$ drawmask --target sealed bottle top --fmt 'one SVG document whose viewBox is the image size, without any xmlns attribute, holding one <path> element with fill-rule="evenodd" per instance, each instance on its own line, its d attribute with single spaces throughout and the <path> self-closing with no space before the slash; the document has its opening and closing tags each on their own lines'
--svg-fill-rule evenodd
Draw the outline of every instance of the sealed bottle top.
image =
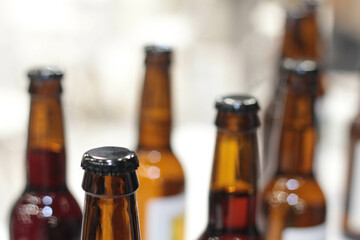
<svg viewBox="0 0 360 240">
<path fill-rule="evenodd" d="M 84 154 L 82 159 L 81 166 L 84 170 L 103 176 L 121 175 L 123 173 L 135 171 L 139 166 L 138 158 L 134 151 L 130 150 L 126 148 L 118 147 L 101 147 L 89 150 Z"/>
<path fill-rule="evenodd" d="M 244 94 L 242 95 L 229 95 L 219 96 L 216 100 L 215 106 L 218 111 L 215 123 L 218 128 L 225 129 L 229 131 L 243 131 L 254 130 L 261 125 L 257 114 L 257 113 L 260 108 L 256 99 L 249 95 Z"/>
<path fill-rule="evenodd" d="M 259 110 L 260 109 L 256 99 L 253 97 L 249 95 L 227 95 L 223 96 L 219 96 L 216 100 L 216 102 L 215 106 L 218 111 L 227 112 L 238 112 L 242 113 L 251 112 L 255 112 Z"/>
<path fill-rule="evenodd" d="M 297 60 L 289 58 L 287 58 L 282 61 L 282 69 L 286 71 L 293 72 L 297 72 L 295 73 L 302 74 L 315 73 L 315 74 L 319 72 L 319 65 L 316 61 L 304 59 L 305 60 Z"/>
<path fill-rule="evenodd" d="M 64 72 L 59 68 L 55 66 L 47 66 L 43 67 L 39 67 L 29 70 L 28 74 L 27 74 L 30 80 L 43 80 L 43 81 L 55 79 L 62 79 L 64 75 Z"/>
<path fill-rule="evenodd" d="M 149 45 L 145 47 L 146 58 L 145 61 L 146 64 L 151 63 L 165 64 L 169 64 L 171 61 L 172 52 L 173 52 L 171 48 L 167 46 L 161 45 Z"/>
<path fill-rule="evenodd" d="M 282 70 L 285 75 L 285 83 L 294 91 L 298 93 L 304 94 L 317 95 L 318 91 L 318 83 L 320 76 L 320 68 L 319 64 L 315 61 L 311 60 L 296 60 L 288 58 L 282 62 Z"/>
<path fill-rule="evenodd" d="M 308 14 L 308 12 L 320 5 L 323 0 L 282 0 L 280 1 L 284 8 L 285 8 L 287 15 L 293 18 L 301 18 Z"/>
</svg>

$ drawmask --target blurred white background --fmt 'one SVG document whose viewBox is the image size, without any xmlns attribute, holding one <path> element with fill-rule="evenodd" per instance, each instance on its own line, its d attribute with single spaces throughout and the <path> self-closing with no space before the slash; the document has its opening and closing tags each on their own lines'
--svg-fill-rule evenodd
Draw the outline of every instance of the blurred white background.
<svg viewBox="0 0 360 240">
<path fill-rule="evenodd" d="M 172 46 L 175 50 L 172 68 L 172 87 L 174 126 L 172 140 L 174 150 L 185 168 L 187 180 L 187 239 L 194 239 L 204 230 L 207 220 L 208 189 L 216 130 L 213 124 L 215 115 L 214 102 L 215 96 L 225 93 L 245 92 L 255 95 L 264 109 L 272 93 L 277 58 L 281 40 L 285 15 L 277 0 L 120 0 L 14 0 L 0 2 L 0 103 L 0 192 L 0 239 L 8 239 L 8 216 L 11 205 L 20 194 L 25 184 L 25 149 L 29 102 L 26 73 L 29 68 L 40 65 L 53 64 L 63 67 L 65 71 L 63 102 L 67 137 L 68 185 L 81 205 L 84 195 L 81 185 L 83 172 L 80 167 L 81 155 L 90 148 L 107 145 L 116 145 L 135 148 L 137 140 L 137 119 L 139 95 L 144 73 L 144 60 L 143 47 L 147 44 L 158 43 Z M 341 240 L 340 230 L 344 177 L 346 166 L 346 144 L 348 124 L 358 109 L 360 86 L 355 67 L 359 54 L 360 30 L 355 23 L 360 21 L 357 14 L 360 9 L 358 0 L 323 1 L 320 13 L 321 26 L 325 40 L 328 86 L 325 98 L 322 135 L 316 167 L 317 175 L 327 197 L 330 209 L 328 219 L 328 240 Z M 352 54 L 341 54 L 343 48 Z"/>
</svg>

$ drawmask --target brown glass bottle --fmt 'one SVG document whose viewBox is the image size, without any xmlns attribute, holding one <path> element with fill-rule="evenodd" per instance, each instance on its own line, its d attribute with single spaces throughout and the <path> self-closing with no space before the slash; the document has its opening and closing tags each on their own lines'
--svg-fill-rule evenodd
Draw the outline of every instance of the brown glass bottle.
<svg viewBox="0 0 360 240">
<path fill-rule="evenodd" d="M 311 3 L 308 1 L 298 1 L 297 6 L 285 6 L 286 13 L 285 28 L 283 38 L 283 42 L 281 52 L 281 59 L 287 58 L 298 59 L 310 59 L 314 61 L 320 61 L 321 50 L 319 28 L 317 22 L 317 11 L 318 7 L 315 3 Z M 293 3 L 289 3 L 288 5 L 295 4 Z"/>
<path fill-rule="evenodd" d="M 138 193 L 138 200 L 141 234 L 142 238 L 146 240 L 161 240 L 184 239 L 184 174 L 180 163 L 172 151 L 170 144 L 171 124 L 171 102 L 169 69 L 172 51 L 168 48 L 160 46 L 149 46 L 145 48 L 146 56 L 145 62 L 146 66 L 145 78 L 142 93 L 139 124 L 139 139 L 137 153 L 139 159 L 140 165 L 138 172 L 140 185 Z"/>
<path fill-rule="evenodd" d="M 358 113 L 351 125 L 350 132 L 349 153 L 348 157 L 349 157 L 347 180 L 346 190 L 344 224 L 343 225 L 345 235 L 353 239 L 360 239 L 359 216 L 360 218 L 360 203 L 359 201 L 360 193 L 358 189 L 360 168 L 359 162 L 360 158 L 360 113 Z"/>
<path fill-rule="evenodd" d="M 279 132 L 276 128 L 276 123 L 280 120 L 278 112 L 278 109 L 283 103 L 282 97 L 280 91 L 284 82 L 282 63 L 288 59 L 299 60 L 309 59 L 317 62 L 321 62 L 321 55 L 322 43 L 317 22 L 317 10 L 318 6 L 314 3 L 309 3 L 309 1 L 298 1 L 297 5 L 293 6 L 285 6 L 286 12 L 286 18 L 282 46 L 280 54 L 279 75 L 273 95 L 268 106 L 266 107 L 264 117 L 264 140 L 263 138 L 264 168 L 268 164 L 270 151 L 270 142 L 272 134 Z M 318 97 L 324 95 L 325 90 L 323 77 L 319 75 L 318 81 Z M 288 5 L 295 4 L 293 3 L 288 3 Z"/>
<path fill-rule="evenodd" d="M 261 200 L 267 240 L 284 240 L 293 239 L 321 240 L 325 238 L 325 227 L 326 207 L 325 198 L 319 186 L 314 177 L 313 170 L 313 162 L 317 139 L 316 135 L 314 107 L 314 103 L 317 92 L 317 77 L 318 71 L 316 62 L 310 61 L 299 61 L 292 68 L 288 68 L 287 86 L 283 88 L 285 99 L 285 103 L 281 121 L 281 129 L 280 140 L 277 145 L 278 149 L 277 154 L 277 158 L 278 162 L 276 174 L 268 183 L 262 193 Z"/>
<path fill-rule="evenodd" d="M 82 229 L 81 240 L 140 240 L 140 234 L 137 207 L 136 194 L 139 184 L 135 170 L 138 168 L 139 164 L 136 154 L 132 151 L 128 149 L 119 147 L 101 147 L 90 150 L 84 154 L 81 165 L 85 171 L 82 186 L 86 193 L 85 198 L 85 208 Z"/>
<path fill-rule="evenodd" d="M 64 128 L 63 123 L 62 109 L 60 97 L 62 91 L 60 81 L 64 74 L 59 69 L 52 67 L 45 67 L 29 71 L 30 84 L 29 91 L 31 95 L 31 103 L 27 145 L 26 161 L 27 177 L 26 187 L 23 193 L 17 201 L 11 212 L 10 223 L 10 239 L 15 240 L 61 240 L 65 239 L 74 240 L 78 240 L 80 236 L 82 214 L 78 205 L 66 186 L 66 177 Z"/>
<path fill-rule="evenodd" d="M 256 226 L 257 177 L 259 156 L 258 155 L 258 149 L 257 130 L 260 124 L 257 113 L 259 109 L 256 99 L 247 95 L 230 95 L 217 98 L 216 105 L 218 112 L 216 119 L 217 134 L 210 189 L 209 202 L 209 218 L 207 227 L 205 231 L 199 239 L 202 240 L 212 240 L 210 239 L 225 240 L 239 239 L 246 240 L 260 240 L 261 238 Z"/>
</svg>

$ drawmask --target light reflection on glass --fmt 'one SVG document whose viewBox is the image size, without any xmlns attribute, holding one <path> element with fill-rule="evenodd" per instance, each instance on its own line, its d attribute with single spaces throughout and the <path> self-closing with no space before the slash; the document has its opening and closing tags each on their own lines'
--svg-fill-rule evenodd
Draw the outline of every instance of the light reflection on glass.
<svg viewBox="0 0 360 240">
<path fill-rule="evenodd" d="M 150 179 L 156 179 L 160 177 L 160 170 L 159 168 L 155 166 L 152 166 L 147 169 L 147 174 Z"/>
<path fill-rule="evenodd" d="M 295 190 L 299 188 L 299 181 L 295 179 L 289 179 L 286 183 L 286 185 L 287 189 L 291 190 Z"/>
<path fill-rule="evenodd" d="M 51 205 L 53 201 L 53 200 L 50 196 L 46 196 L 42 198 L 42 201 L 44 205 Z"/>
<path fill-rule="evenodd" d="M 52 208 L 48 206 L 45 206 L 42 210 L 42 212 L 45 217 L 49 217 L 52 216 L 53 212 Z"/>
<path fill-rule="evenodd" d="M 28 204 L 25 206 L 25 210 L 26 214 L 31 215 L 37 215 L 39 211 L 39 210 L 38 206 L 32 204 Z"/>
<path fill-rule="evenodd" d="M 288 204 L 291 205 L 296 205 L 298 203 L 299 199 L 297 195 L 293 193 L 292 193 L 288 195 L 287 200 Z"/>
<path fill-rule="evenodd" d="M 31 195 L 32 194 L 28 194 L 25 196 L 25 200 L 31 204 L 32 204 L 36 205 L 41 203 L 41 201 L 39 197 Z"/>
<path fill-rule="evenodd" d="M 161 159 L 161 153 L 155 150 L 151 151 L 148 155 L 148 158 L 151 163 L 156 163 L 160 161 Z"/>
</svg>

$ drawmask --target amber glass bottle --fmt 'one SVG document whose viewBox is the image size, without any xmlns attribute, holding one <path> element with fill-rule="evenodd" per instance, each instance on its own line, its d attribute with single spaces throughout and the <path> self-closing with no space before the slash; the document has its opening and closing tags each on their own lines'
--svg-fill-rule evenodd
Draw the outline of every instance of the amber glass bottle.
<svg viewBox="0 0 360 240">
<path fill-rule="evenodd" d="M 257 175 L 259 155 L 258 154 L 257 129 L 260 125 L 257 113 L 259 109 L 256 99 L 247 95 L 230 95 L 217 98 L 216 105 L 218 112 L 216 119 L 217 134 L 210 189 L 209 202 L 209 218 L 207 227 L 205 231 L 199 239 L 202 240 L 230 240 L 234 239 L 249 240 L 261 240 L 256 224 Z"/>
<path fill-rule="evenodd" d="M 140 186 L 138 193 L 138 200 L 141 234 L 142 238 L 146 240 L 162 240 L 183 239 L 184 231 L 184 174 L 181 166 L 178 160 L 173 153 L 170 144 L 171 122 L 171 104 L 170 83 L 169 68 L 172 52 L 169 48 L 158 46 L 149 46 L 145 48 L 146 54 L 146 58 L 145 62 L 146 66 L 145 79 L 142 94 L 139 124 L 139 139 L 137 153 L 140 163 L 139 171 L 138 171 Z"/>
<path fill-rule="evenodd" d="M 139 164 L 136 154 L 132 151 L 128 149 L 119 147 L 101 147 L 90 150 L 84 154 L 81 165 L 85 171 L 82 186 L 86 193 L 85 198 L 85 209 L 82 229 L 81 240 L 140 240 L 140 234 L 137 209 L 136 194 L 139 184 L 135 170 L 138 168 Z"/>
<path fill-rule="evenodd" d="M 317 11 L 318 7 L 315 3 L 311 3 L 308 1 L 304 1 L 302 0 L 300 1 L 288 1 L 291 2 L 284 6 L 286 11 L 285 29 L 283 37 L 283 43 L 281 51 L 281 58 L 304 59 L 310 59 L 315 61 L 319 61 L 321 52 L 319 28 L 317 22 Z M 293 3 L 297 2 L 297 4 Z"/>
<path fill-rule="evenodd" d="M 360 200 L 359 202 L 360 193 L 358 185 L 360 181 L 359 177 L 360 175 L 360 125 L 360 111 L 353 121 L 351 125 L 350 131 L 349 152 L 348 156 L 349 158 L 347 180 L 346 192 L 345 205 L 344 226 L 344 231 L 345 235 L 353 239 L 360 239 Z"/>
<path fill-rule="evenodd" d="M 11 212 L 10 225 L 10 239 L 15 240 L 61 240 L 65 239 L 74 240 L 78 240 L 80 236 L 82 214 L 78 205 L 66 186 L 65 177 L 65 172 L 66 168 L 65 161 L 65 148 L 64 131 L 62 111 L 60 96 L 62 91 L 60 81 L 64 74 L 59 69 L 52 67 L 46 67 L 29 71 L 30 84 L 29 91 L 31 95 L 31 103 L 26 156 L 27 182 L 23 193 L 17 201 Z"/>
<path fill-rule="evenodd" d="M 276 128 L 276 123 L 280 120 L 278 112 L 279 105 L 283 105 L 283 100 L 280 91 L 281 87 L 284 83 L 282 64 L 286 59 L 301 60 L 307 59 L 321 62 L 321 39 L 317 22 L 317 10 L 318 6 L 316 4 L 301 0 L 302 1 L 291 1 L 285 6 L 286 12 L 286 19 L 282 46 L 280 56 L 280 70 L 279 75 L 273 95 L 268 106 L 266 107 L 264 117 L 264 137 L 263 141 L 264 151 L 263 149 L 265 168 L 269 161 L 268 157 L 270 153 L 270 140 L 273 133 L 279 131 Z M 322 75 L 318 77 L 318 96 L 322 96 L 325 91 Z"/>
<path fill-rule="evenodd" d="M 314 110 L 314 103 L 317 92 L 317 64 L 312 61 L 300 61 L 295 65 L 293 69 L 289 69 L 289 75 L 287 79 L 287 86 L 283 89 L 285 98 L 285 103 L 281 121 L 282 124 L 281 129 L 280 140 L 277 145 L 278 148 L 277 157 L 278 162 L 276 174 L 267 184 L 261 196 L 263 217 L 264 217 L 266 237 L 267 240 L 295 240 L 293 239 L 322 240 L 325 238 L 325 227 L 326 207 L 325 198 L 319 186 L 314 177 L 313 170 L 313 162 L 317 139 L 316 134 Z"/>
</svg>

